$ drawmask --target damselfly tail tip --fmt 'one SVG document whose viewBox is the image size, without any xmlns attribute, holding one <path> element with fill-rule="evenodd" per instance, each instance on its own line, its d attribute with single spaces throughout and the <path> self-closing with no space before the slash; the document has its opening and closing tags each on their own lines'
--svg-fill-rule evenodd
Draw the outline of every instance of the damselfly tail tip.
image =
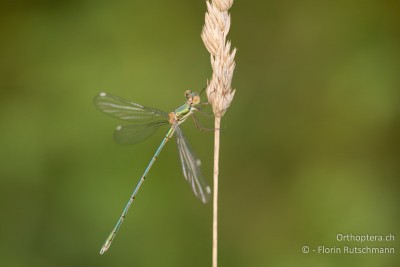
<svg viewBox="0 0 400 267">
<path fill-rule="evenodd" d="M 103 255 L 108 249 L 111 243 L 108 239 L 104 244 L 100 251 L 100 254 Z"/>
<path fill-rule="evenodd" d="M 100 254 L 103 255 L 107 250 L 108 249 L 103 246 L 101 250 L 100 249 Z"/>
</svg>

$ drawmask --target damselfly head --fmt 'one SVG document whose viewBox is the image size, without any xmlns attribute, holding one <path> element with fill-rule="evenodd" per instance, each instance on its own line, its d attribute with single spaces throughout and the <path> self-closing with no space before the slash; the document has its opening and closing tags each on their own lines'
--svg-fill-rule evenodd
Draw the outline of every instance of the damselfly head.
<svg viewBox="0 0 400 267">
<path fill-rule="evenodd" d="M 198 93 L 194 92 L 193 92 L 190 90 L 186 90 L 185 92 L 185 96 L 188 100 L 187 101 L 188 104 L 192 105 L 196 105 L 200 103 L 200 97 Z"/>
<path fill-rule="evenodd" d="M 185 92 L 185 96 L 188 100 L 192 94 L 192 91 L 190 90 L 186 90 Z"/>
</svg>

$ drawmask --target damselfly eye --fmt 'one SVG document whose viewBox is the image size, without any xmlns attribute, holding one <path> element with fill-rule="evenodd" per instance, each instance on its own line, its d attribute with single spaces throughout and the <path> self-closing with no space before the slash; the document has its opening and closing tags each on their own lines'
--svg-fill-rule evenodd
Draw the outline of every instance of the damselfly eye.
<svg viewBox="0 0 400 267">
<path fill-rule="evenodd" d="M 196 105 L 200 103 L 200 96 L 199 95 L 195 95 L 194 97 L 193 95 L 192 102 L 192 103 Z"/>
<path fill-rule="evenodd" d="M 192 93 L 192 91 L 190 90 L 186 90 L 185 93 L 185 97 L 188 98 L 189 98 Z"/>
</svg>

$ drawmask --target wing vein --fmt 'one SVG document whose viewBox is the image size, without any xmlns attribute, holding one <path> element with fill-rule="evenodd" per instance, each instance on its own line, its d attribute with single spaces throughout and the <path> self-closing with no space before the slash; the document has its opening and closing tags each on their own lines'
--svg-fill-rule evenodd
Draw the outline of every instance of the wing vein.
<svg viewBox="0 0 400 267">
<path fill-rule="evenodd" d="M 207 184 L 203 178 L 198 164 L 199 160 L 196 156 L 191 149 L 187 140 L 179 127 L 176 127 L 176 134 L 178 150 L 182 166 L 183 173 L 185 178 L 191 186 L 194 193 L 197 197 L 201 199 L 204 203 L 208 201 L 211 192 L 210 188 Z"/>
</svg>

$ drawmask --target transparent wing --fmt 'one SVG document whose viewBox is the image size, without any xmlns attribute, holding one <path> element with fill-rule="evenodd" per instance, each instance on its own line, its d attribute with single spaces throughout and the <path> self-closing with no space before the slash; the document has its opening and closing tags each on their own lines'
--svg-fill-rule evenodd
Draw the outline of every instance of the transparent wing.
<svg viewBox="0 0 400 267">
<path fill-rule="evenodd" d="M 168 124 L 168 122 L 156 122 L 152 123 L 137 124 L 127 125 L 124 126 L 122 125 L 117 126 L 114 135 L 114 139 L 116 143 L 123 144 L 135 144 L 145 140 L 151 136 L 157 131 L 160 126 Z"/>
<path fill-rule="evenodd" d="M 192 187 L 194 193 L 204 204 L 209 200 L 211 193 L 211 189 L 205 181 L 201 173 L 200 168 L 201 162 L 196 156 L 191 149 L 187 140 L 178 126 L 176 126 L 176 139 L 180 158 L 182 165 L 183 173 L 185 178 L 189 183 Z"/>
<path fill-rule="evenodd" d="M 140 123 L 147 122 L 157 122 L 168 121 L 168 114 L 155 108 L 147 107 L 138 104 L 110 94 L 102 92 L 94 98 L 94 103 L 97 108 L 103 112 L 113 117 L 123 120 Z"/>
</svg>

